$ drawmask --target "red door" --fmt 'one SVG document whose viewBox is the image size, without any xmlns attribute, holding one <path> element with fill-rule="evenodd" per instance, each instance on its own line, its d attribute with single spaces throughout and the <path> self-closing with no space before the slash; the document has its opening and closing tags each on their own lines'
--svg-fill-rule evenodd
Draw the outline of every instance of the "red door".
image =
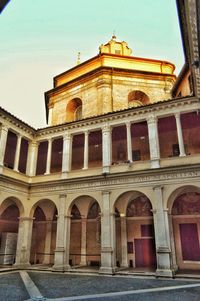
<svg viewBox="0 0 200 301">
<path fill-rule="evenodd" d="M 143 239 L 136 239 L 134 240 L 135 248 L 135 263 L 136 267 L 155 267 L 156 265 L 156 258 L 155 243 L 154 239 L 150 238 L 147 238 Z"/>
<path fill-rule="evenodd" d="M 200 248 L 198 234 L 197 224 L 195 223 L 189 223 L 187 224 L 179 224 L 180 234 L 181 243 L 182 251 L 182 256 L 183 260 L 198 261 L 200 261 Z"/>
</svg>

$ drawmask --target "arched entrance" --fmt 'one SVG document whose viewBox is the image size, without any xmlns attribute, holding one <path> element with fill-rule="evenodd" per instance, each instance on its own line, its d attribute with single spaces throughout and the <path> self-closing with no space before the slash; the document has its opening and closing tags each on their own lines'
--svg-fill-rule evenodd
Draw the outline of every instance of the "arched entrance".
<svg viewBox="0 0 200 301">
<path fill-rule="evenodd" d="M 74 200 L 71 206 L 71 216 L 70 239 L 70 265 L 77 268 L 87 266 L 99 266 L 100 264 L 101 251 L 100 234 L 100 208 L 96 200 L 89 196 L 81 196 Z"/>
<path fill-rule="evenodd" d="M 136 269 L 154 270 L 156 266 L 156 259 L 155 240 L 152 211 L 152 206 L 150 200 L 143 194 L 139 192 L 127 192 L 119 197 L 116 203 L 116 233 L 117 255 L 117 265 L 123 267 L 128 267 Z"/>
<path fill-rule="evenodd" d="M 176 254 L 176 260 L 179 270 L 192 269 L 196 270 L 199 269 L 200 263 L 200 192 L 191 191 L 179 194 L 175 199 L 173 203 L 171 214 L 172 214 L 172 220 L 174 239 L 175 248 Z"/>
<path fill-rule="evenodd" d="M 15 198 L 8 198 L 2 204 L 0 212 L 1 212 L 0 217 L 0 265 L 11 265 L 15 263 L 17 244 L 18 233 L 19 223 L 20 211 L 15 201 Z"/>
<path fill-rule="evenodd" d="M 57 219 L 56 221 L 57 210 L 53 202 L 49 200 L 42 200 L 34 206 L 33 211 L 33 219 L 34 217 L 32 233 L 31 252 L 30 260 L 31 264 L 43 264 L 52 265 L 54 262 L 54 252 L 56 243 L 56 239 Z"/>
</svg>

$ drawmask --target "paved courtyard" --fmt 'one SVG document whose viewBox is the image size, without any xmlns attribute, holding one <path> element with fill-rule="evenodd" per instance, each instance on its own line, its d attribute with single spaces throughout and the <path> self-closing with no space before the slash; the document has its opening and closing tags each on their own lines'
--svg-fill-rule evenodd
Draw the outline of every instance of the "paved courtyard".
<svg viewBox="0 0 200 301">
<path fill-rule="evenodd" d="M 133 276 L 109 276 L 87 275 L 65 274 L 48 272 L 26 271 L 2 273 L 0 275 L 0 300 L 5 301 L 45 300 L 49 301 L 80 300 L 97 300 L 101 301 L 105 300 L 112 301 L 112 300 L 123 301 L 129 300 L 136 301 L 155 301 L 159 300 L 166 301 L 199 301 L 200 291 L 200 280 L 182 280 L 145 278 Z"/>
</svg>

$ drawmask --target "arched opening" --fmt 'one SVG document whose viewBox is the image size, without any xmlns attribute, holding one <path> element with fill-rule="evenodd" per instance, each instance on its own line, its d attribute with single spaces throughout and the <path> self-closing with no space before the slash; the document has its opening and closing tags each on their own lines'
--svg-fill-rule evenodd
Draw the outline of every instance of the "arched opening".
<svg viewBox="0 0 200 301">
<path fill-rule="evenodd" d="M 137 90 L 130 92 L 128 95 L 128 107 L 136 107 L 146 105 L 150 103 L 150 100 L 148 96 L 143 92 L 139 90 Z"/>
<path fill-rule="evenodd" d="M 154 270 L 156 266 L 156 261 L 155 238 L 153 222 L 152 207 L 150 200 L 143 194 L 139 192 L 128 192 L 123 194 L 117 199 L 115 207 L 116 227 L 116 254 L 117 266 L 134 268 L 140 270 Z"/>
<path fill-rule="evenodd" d="M 200 191 L 193 191 L 183 192 L 178 195 L 175 199 L 173 203 L 172 210 L 172 222 L 174 238 L 174 242 L 176 254 L 176 262 L 178 266 L 178 269 L 183 270 L 189 269 L 199 270 L 200 258 Z"/>
<path fill-rule="evenodd" d="M 79 196 L 73 203 L 71 209 L 71 216 L 70 239 L 70 265 L 76 268 L 87 266 L 93 267 L 98 266 L 99 268 L 101 255 L 100 248 L 101 244 L 100 242 L 101 238 L 100 233 L 101 229 L 100 222 L 100 208 L 96 200 L 89 196 Z"/>
<path fill-rule="evenodd" d="M 32 233 L 31 250 L 31 255 L 30 260 L 31 264 L 43 264 L 52 265 L 54 262 L 54 252 L 56 244 L 56 239 L 57 221 L 56 217 L 57 213 L 57 210 L 55 206 L 52 201 L 48 200 L 41 200 L 33 209 L 33 219 L 34 217 Z"/>
<path fill-rule="evenodd" d="M 5 203 L 0 218 L 0 265 L 10 265 L 14 264 L 16 255 L 17 242 L 19 223 L 20 212 L 18 207 L 15 202 L 11 199 L 7 199 L 6 202 L 8 202 L 6 207 Z"/>
<path fill-rule="evenodd" d="M 87 265 L 94 266 L 100 266 L 101 248 L 101 226 L 100 209 L 99 204 L 95 201 L 90 207 L 87 217 Z"/>
<path fill-rule="evenodd" d="M 77 98 L 70 100 L 67 105 L 66 112 L 66 121 L 68 122 L 80 120 L 82 119 L 82 102 L 80 98 Z"/>
</svg>

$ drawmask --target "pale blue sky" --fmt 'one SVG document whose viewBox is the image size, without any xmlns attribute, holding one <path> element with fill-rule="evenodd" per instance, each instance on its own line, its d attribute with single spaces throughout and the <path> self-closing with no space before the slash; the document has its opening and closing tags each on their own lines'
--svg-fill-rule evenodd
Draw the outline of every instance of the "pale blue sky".
<svg viewBox="0 0 200 301">
<path fill-rule="evenodd" d="M 72 0 L 11 0 L 0 16 L 0 106 L 36 128 L 46 126 L 44 98 L 44 92 L 53 87 L 53 76 L 54 76 L 72 67 L 76 64 L 78 50 L 81 52 L 81 62 L 97 55 L 99 45 L 108 41 L 111 37 L 114 29 L 118 40 L 125 40 L 133 51 L 134 56 L 154 58 L 172 61 L 177 67 L 176 74 L 182 66 L 184 61 L 176 8 L 175 0 Z"/>
</svg>

